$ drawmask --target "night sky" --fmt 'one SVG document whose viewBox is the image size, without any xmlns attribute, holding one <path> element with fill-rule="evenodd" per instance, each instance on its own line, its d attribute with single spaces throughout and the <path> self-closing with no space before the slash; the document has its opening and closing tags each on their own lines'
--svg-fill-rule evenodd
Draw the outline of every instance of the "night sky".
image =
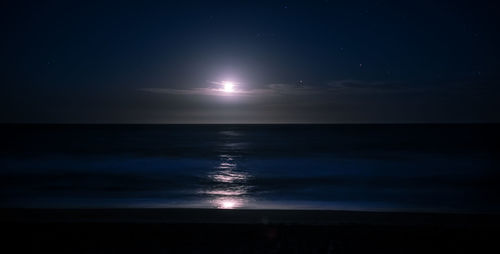
<svg viewBox="0 0 500 254">
<path fill-rule="evenodd" d="M 491 1 L 294 1 L 180 1 L 176 3 L 140 1 L 95 2 L 89 1 L 19 1 L 3 2 L 0 7 L 1 41 L 0 122 L 11 123 L 344 123 L 496 122 L 500 122 L 500 69 L 499 8 Z M 226 83 L 231 82 L 233 90 L 223 90 Z"/>
</svg>

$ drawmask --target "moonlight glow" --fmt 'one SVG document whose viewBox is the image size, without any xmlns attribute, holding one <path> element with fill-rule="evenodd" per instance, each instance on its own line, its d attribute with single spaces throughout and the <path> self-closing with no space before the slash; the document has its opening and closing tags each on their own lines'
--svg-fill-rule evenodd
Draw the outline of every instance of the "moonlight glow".
<svg viewBox="0 0 500 254">
<path fill-rule="evenodd" d="M 230 93 L 234 92 L 234 86 L 233 82 L 225 81 L 223 83 L 222 81 L 223 87 L 223 91 L 226 93 Z"/>
<path fill-rule="evenodd" d="M 238 200 L 237 198 L 225 197 L 223 198 L 218 198 L 212 201 L 218 209 L 236 209 L 242 207 L 243 203 L 242 204 L 242 200 Z"/>
</svg>

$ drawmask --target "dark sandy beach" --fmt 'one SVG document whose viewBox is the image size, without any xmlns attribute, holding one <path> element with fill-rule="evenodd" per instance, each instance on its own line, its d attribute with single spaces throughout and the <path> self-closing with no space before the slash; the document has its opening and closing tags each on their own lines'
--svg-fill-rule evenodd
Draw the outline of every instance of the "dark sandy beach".
<svg viewBox="0 0 500 254">
<path fill-rule="evenodd" d="M 2 231 L 6 237 L 2 238 L 4 253 L 367 253 L 498 253 L 497 236 L 499 232 L 499 221 L 497 215 L 444 214 L 326 211 L 257 210 L 174 209 L 2 209 L 1 214 Z"/>
</svg>

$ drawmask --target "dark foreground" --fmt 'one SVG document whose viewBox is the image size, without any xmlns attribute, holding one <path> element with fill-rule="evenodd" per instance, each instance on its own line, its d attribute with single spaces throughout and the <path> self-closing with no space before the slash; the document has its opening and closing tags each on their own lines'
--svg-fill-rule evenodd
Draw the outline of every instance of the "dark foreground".
<svg viewBox="0 0 500 254">
<path fill-rule="evenodd" d="M 168 209 L 117 209 L 95 210 L 9 210 L 1 210 L 2 249 L 2 253 L 368 253 L 499 253 L 498 241 L 499 230 L 498 215 L 472 215 L 348 212 L 316 211 L 279 211 Z"/>
</svg>

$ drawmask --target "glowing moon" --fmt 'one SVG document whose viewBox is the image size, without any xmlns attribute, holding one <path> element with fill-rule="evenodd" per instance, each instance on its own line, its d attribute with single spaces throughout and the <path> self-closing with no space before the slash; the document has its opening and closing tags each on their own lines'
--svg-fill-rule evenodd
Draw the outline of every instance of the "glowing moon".
<svg viewBox="0 0 500 254">
<path fill-rule="evenodd" d="M 224 200 L 226 201 L 222 201 L 220 205 L 220 208 L 225 209 L 234 209 L 236 206 L 236 202 L 235 202 L 231 200 Z"/>
<path fill-rule="evenodd" d="M 219 209 L 236 209 L 242 207 L 244 204 L 244 200 L 240 198 L 234 197 L 218 197 L 211 201 L 212 205 L 213 203 L 215 207 Z"/>
<path fill-rule="evenodd" d="M 234 86 L 233 82 L 225 81 L 223 83 L 222 81 L 223 87 L 223 91 L 226 93 L 230 93 L 234 92 Z"/>
</svg>

